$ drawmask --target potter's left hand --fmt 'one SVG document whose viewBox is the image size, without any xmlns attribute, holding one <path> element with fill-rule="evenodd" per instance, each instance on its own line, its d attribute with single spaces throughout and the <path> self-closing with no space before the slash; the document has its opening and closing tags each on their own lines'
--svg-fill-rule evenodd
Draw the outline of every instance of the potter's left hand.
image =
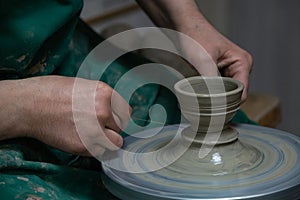
<svg viewBox="0 0 300 200">
<path fill-rule="evenodd" d="M 204 47 L 204 48 L 211 57 L 214 62 L 215 69 L 199 69 L 195 66 L 196 70 L 203 75 L 217 75 L 219 69 L 222 75 L 234 78 L 242 82 L 244 86 L 244 91 L 242 97 L 243 102 L 246 100 L 249 81 L 249 76 L 252 66 L 252 58 L 250 54 L 230 41 L 217 31 L 204 17 L 199 10 L 197 5 L 194 0 L 175 1 L 173 0 L 158 0 L 154 1 L 142 0 L 136 0 L 146 12 L 150 16 L 154 23 L 161 27 L 173 29 L 185 34 L 193 38 L 197 42 Z M 189 45 L 184 42 L 180 41 L 180 45 L 187 57 L 195 63 L 203 63 L 199 55 L 199 51 L 197 51 Z"/>
<path fill-rule="evenodd" d="M 242 96 L 242 101 L 246 101 L 249 82 L 249 77 L 252 67 L 253 63 L 252 56 L 246 51 L 242 49 L 238 46 L 226 38 L 222 35 L 209 24 L 201 22 L 201 20 L 197 19 L 192 19 L 192 25 L 188 24 L 180 27 L 179 30 L 184 33 L 191 37 L 200 44 L 201 44 L 217 65 L 218 69 L 222 75 L 236 79 L 242 82 L 244 86 L 244 90 Z M 185 54 L 190 58 L 188 59 L 194 60 L 194 63 L 202 63 L 196 60 L 201 58 L 198 54 L 198 51 L 194 51 L 189 45 L 181 44 Z M 200 73 L 203 71 L 209 73 L 203 75 L 214 75 L 214 70 L 208 71 L 210 70 L 197 69 Z"/>
</svg>

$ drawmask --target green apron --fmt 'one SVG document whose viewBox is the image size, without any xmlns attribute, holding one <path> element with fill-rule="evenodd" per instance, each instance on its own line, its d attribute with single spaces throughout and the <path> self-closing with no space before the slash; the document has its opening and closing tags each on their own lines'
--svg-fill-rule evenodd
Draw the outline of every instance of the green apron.
<svg viewBox="0 0 300 200">
<path fill-rule="evenodd" d="M 104 40 L 79 19 L 82 4 L 82 0 L 28 0 L 24 1 L 16 0 L 5 1 L 1 0 L 0 7 L 1 12 L 0 23 L 0 79 L 18 79 L 53 74 L 67 76 L 76 76 L 77 71 L 85 57 L 96 45 Z M 69 154 L 43 144 L 33 139 L 20 138 L 0 142 L 0 199 L 111 199 L 115 199 L 103 186 L 100 178 L 101 168 L 101 163 L 92 158 L 87 158 Z M 178 123 L 180 114 L 175 96 L 167 89 L 159 85 L 151 84 L 139 88 L 133 95 L 129 103 L 133 108 L 133 117 L 141 119 L 137 124 L 145 125 L 148 118 L 148 111 L 152 104 L 160 104 L 164 106 L 168 114 L 166 124 Z M 118 59 L 110 66 L 101 80 L 107 83 L 113 87 L 121 76 L 133 67 L 150 62 L 147 60 L 133 54 L 126 54 Z M 232 121 L 239 123 L 253 123 L 240 110 Z M 135 84 L 138 77 L 133 77 L 128 84 Z"/>
</svg>

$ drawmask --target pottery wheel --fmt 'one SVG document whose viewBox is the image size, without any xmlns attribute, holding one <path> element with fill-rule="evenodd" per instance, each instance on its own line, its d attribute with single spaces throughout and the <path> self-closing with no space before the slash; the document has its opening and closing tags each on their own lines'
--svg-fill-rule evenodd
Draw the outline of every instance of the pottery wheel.
<svg viewBox="0 0 300 200">
<path fill-rule="evenodd" d="M 158 170 L 145 173 L 131 173 L 124 171 L 120 171 L 112 166 L 118 165 L 121 169 L 128 169 L 139 168 L 148 171 L 152 164 L 157 165 L 162 165 L 166 162 L 184 146 L 180 137 L 174 137 L 178 131 L 182 131 L 183 127 L 176 125 L 165 127 L 161 130 L 155 136 L 143 139 L 148 135 L 158 130 L 153 129 L 140 132 L 139 135 L 144 135 L 144 138 L 130 136 L 125 139 L 123 150 L 115 152 L 114 156 L 109 155 L 102 163 L 104 172 L 103 177 L 103 181 L 108 190 L 120 199 L 215 199 L 300 199 L 300 138 L 289 133 L 274 129 L 251 125 L 233 125 L 235 129 L 239 132 L 239 139 L 226 148 L 227 153 L 222 150 L 223 146 L 214 148 L 205 158 L 199 158 L 198 153 L 199 147 L 191 147 L 178 159 L 169 165 Z M 125 152 L 130 152 L 141 153 L 155 151 L 164 147 L 171 140 L 176 141 L 158 155 L 159 158 L 147 160 L 147 157 L 139 158 L 139 154 L 135 157 Z"/>
</svg>

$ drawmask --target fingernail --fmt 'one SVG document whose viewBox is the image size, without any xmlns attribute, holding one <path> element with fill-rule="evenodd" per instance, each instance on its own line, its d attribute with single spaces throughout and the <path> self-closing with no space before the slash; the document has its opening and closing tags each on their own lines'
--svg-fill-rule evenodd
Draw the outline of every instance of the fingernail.
<svg viewBox="0 0 300 200">
<path fill-rule="evenodd" d="M 118 147 L 122 147 L 123 145 L 123 138 L 121 137 L 119 137 L 117 144 Z"/>
</svg>

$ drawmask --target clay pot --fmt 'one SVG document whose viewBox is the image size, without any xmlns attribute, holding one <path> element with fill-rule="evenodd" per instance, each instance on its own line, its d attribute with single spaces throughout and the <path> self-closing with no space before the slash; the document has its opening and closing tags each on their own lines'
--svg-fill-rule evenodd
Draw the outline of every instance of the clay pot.
<svg viewBox="0 0 300 200">
<path fill-rule="evenodd" d="M 189 130 L 182 133 L 185 138 L 192 140 L 203 142 L 203 138 L 208 134 L 220 135 L 222 133 L 227 138 L 226 141 L 218 141 L 222 143 L 232 141 L 237 139 L 238 133 L 227 125 L 233 117 L 240 106 L 243 89 L 243 84 L 235 79 L 224 77 L 208 77 L 196 76 L 181 80 L 175 84 L 176 95 L 178 99 L 183 116 L 189 121 L 191 125 Z M 210 140 L 209 143 L 214 143 L 219 142 Z M 219 140 L 216 136 L 215 138 Z"/>
</svg>

